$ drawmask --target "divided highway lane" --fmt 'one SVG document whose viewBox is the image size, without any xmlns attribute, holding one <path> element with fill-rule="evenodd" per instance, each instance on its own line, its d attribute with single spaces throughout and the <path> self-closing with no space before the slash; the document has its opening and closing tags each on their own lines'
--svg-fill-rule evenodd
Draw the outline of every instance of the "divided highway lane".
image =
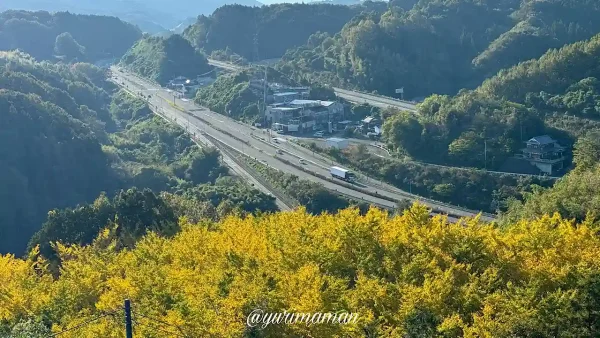
<svg viewBox="0 0 600 338">
<path fill-rule="evenodd" d="M 169 106 L 166 106 L 163 99 L 151 97 L 152 98 L 148 100 L 153 111 L 157 112 L 162 117 L 166 119 L 170 122 L 174 122 L 183 128 L 190 128 L 190 125 L 187 119 L 172 111 L 173 107 Z M 229 158 L 226 154 L 222 154 L 224 162 L 238 175 L 262 192 L 276 196 L 276 195 L 263 185 L 255 178 L 238 165 L 233 159 Z M 141 87 L 123 76 L 122 76 L 117 79 L 119 85 L 125 84 L 127 90 L 134 94 L 139 94 Z M 205 144 L 214 144 L 204 136 L 202 130 L 195 128 L 190 129 L 190 131 L 195 134 L 195 138 Z M 276 197 L 276 205 L 282 210 L 292 210 L 292 208 L 283 201 Z M 149 92 L 156 91 L 155 89 L 150 89 L 143 92 L 147 97 Z"/>
<path fill-rule="evenodd" d="M 176 105 L 194 115 L 192 116 L 186 114 L 172 106 L 173 94 L 148 81 L 133 75 L 115 72 L 120 78 L 119 83 L 126 81 L 131 90 L 138 93 L 142 92 L 146 97 L 151 96 L 150 102 L 172 116 L 176 117 L 193 131 L 202 131 L 248 155 L 272 167 L 321 184 L 328 189 L 353 196 L 357 199 L 393 207 L 394 203 L 384 199 L 376 197 L 338 185 L 334 181 L 326 180 L 316 177 L 278 160 L 273 156 L 278 148 L 284 149 L 286 154 L 282 157 L 293 163 L 298 162 L 298 158 L 303 158 L 307 160 L 306 169 L 324 176 L 329 176 L 328 169 L 332 163 L 319 156 L 312 156 L 304 149 L 300 150 L 283 142 L 277 144 L 258 140 L 254 137 L 261 137 L 268 141 L 269 134 L 219 114 L 211 112 L 205 108 L 196 106 L 192 101 L 186 101 L 175 99 Z M 433 208 L 448 214 L 460 216 L 471 216 L 477 213 L 475 212 L 429 201 L 424 201 L 420 198 L 388 185 L 382 186 L 366 184 L 362 189 L 396 200 L 406 199 L 413 200 L 419 200 Z M 486 220 L 492 220 L 492 217 L 482 216 Z"/>
<path fill-rule="evenodd" d="M 398 100 L 391 98 L 364 93 L 333 87 L 333 89 L 336 95 L 345 99 L 350 102 L 358 104 L 362 104 L 366 103 L 370 105 L 385 109 L 389 107 L 393 107 L 404 110 L 415 112 L 418 110 L 416 104 L 410 102 Z"/>
<path fill-rule="evenodd" d="M 394 107 L 405 110 L 416 112 L 416 104 L 387 97 L 354 91 L 333 87 L 334 92 L 337 96 L 345 99 L 350 102 L 360 104 L 366 103 L 381 108 Z M 209 59 L 208 60 L 209 64 L 215 67 L 233 71 L 243 70 L 246 66 L 237 65 L 227 62 Z"/>
</svg>

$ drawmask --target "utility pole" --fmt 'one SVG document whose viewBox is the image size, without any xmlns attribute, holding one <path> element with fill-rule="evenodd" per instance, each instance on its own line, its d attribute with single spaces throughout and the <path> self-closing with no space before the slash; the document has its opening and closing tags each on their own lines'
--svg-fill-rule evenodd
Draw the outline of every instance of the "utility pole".
<svg viewBox="0 0 600 338">
<path fill-rule="evenodd" d="M 485 139 L 484 142 L 484 154 L 485 168 L 487 171 L 487 139 Z"/>
<path fill-rule="evenodd" d="M 268 81 L 268 66 L 265 65 L 264 84 L 263 102 L 264 108 L 263 114 L 267 113 L 266 112 L 267 106 L 267 99 Z"/>
<path fill-rule="evenodd" d="M 126 332 L 126 338 L 133 338 L 132 322 L 131 311 L 131 303 L 129 299 L 126 299 L 124 305 L 125 316 Z"/>
<path fill-rule="evenodd" d="M 521 142 L 523 142 L 523 131 L 522 120 L 523 119 L 519 118 L 520 127 L 520 131 L 521 137 L 520 135 L 521 139 Z"/>
</svg>

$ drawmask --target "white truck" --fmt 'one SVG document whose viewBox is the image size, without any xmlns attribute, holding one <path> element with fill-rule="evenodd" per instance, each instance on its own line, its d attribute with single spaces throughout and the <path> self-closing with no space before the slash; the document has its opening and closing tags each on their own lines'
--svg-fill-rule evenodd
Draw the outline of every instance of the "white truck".
<svg viewBox="0 0 600 338">
<path fill-rule="evenodd" d="M 330 173 L 332 177 L 340 179 L 346 181 L 352 181 L 354 178 L 354 174 L 349 171 L 349 170 L 335 166 L 334 166 L 330 168 Z"/>
</svg>

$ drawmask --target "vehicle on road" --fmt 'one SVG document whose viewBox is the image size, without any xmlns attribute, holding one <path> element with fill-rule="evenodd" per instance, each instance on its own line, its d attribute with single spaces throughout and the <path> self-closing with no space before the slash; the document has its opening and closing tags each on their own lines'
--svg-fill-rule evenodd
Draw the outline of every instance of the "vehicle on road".
<svg viewBox="0 0 600 338">
<path fill-rule="evenodd" d="M 276 152 L 277 154 L 282 155 L 284 154 L 282 150 L 278 149 Z"/>
<path fill-rule="evenodd" d="M 303 159 L 301 159 L 300 158 L 299 163 L 305 165 L 307 164 L 307 161 Z"/>
<path fill-rule="evenodd" d="M 324 133 L 323 131 L 319 131 L 317 132 L 312 136 L 320 138 L 324 137 Z"/>
<path fill-rule="evenodd" d="M 271 139 L 274 141 L 272 142 L 279 143 L 278 139 L 276 138 Z"/>
<path fill-rule="evenodd" d="M 355 177 L 353 173 L 346 169 L 340 167 L 334 166 L 330 168 L 330 173 L 332 177 L 340 179 L 346 181 L 353 181 Z"/>
</svg>

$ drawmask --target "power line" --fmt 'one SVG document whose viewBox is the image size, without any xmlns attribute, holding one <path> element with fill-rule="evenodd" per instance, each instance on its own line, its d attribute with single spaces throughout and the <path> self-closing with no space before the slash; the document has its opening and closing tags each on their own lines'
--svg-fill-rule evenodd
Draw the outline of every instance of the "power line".
<svg viewBox="0 0 600 338">
<path fill-rule="evenodd" d="M 203 74 L 197 75 L 197 77 L 199 77 L 207 75 L 215 71 L 216 69 L 217 68 L 213 68 L 212 70 Z"/>
<path fill-rule="evenodd" d="M 144 326 L 170 335 L 178 337 L 187 338 L 187 336 L 176 333 L 168 330 L 162 329 L 158 326 L 156 326 L 148 324 L 144 324 L 140 322 L 137 320 L 133 320 L 133 323 L 137 326 Z"/>
<path fill-rule="evenodd" d="M 113 312 L 106 313 L 95 317 L 77 325 L 73 327 L 69 328 L 57 333 L 48 336 L 45 338 L 50 338 L 55 337 L 74 330 L 79 329 L 88 325 L 100 319 L 111 315 L 117 312 L 118 311 L 111 311 Z"/>
<path fill-rule="evenodd" d="M 177 325 L 173 324 L 157 319 L 153 317 L 142 314 L 136 311 L 133 311 L 133 313 L 137 316 L 156 322 L 164 325 L 176 328 L 185 338 L 186 336 L 181 328 Z"/>
</svg>

